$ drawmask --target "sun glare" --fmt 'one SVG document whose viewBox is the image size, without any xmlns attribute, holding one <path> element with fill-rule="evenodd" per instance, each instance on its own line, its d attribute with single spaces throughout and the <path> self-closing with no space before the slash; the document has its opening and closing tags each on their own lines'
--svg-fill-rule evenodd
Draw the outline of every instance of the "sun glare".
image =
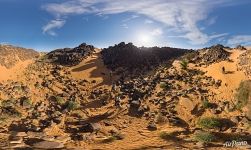
<svg viewBox="0 0 251 150">
<path fill-rule="evenodd" d="M 152 42 L 152 40 L 151 36 L 143 33 L 141 34 L 139 34 L 137 41 L 137 45 L 142 46 L 151 46 Z"/>
</svg>

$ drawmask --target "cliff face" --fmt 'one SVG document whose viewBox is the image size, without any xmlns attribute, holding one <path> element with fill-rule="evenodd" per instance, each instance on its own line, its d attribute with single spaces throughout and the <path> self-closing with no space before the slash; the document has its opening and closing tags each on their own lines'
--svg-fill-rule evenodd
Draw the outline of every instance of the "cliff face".
<svg viewBox="0 0 251 150">
<path fill-rule="evenodd" d="M 9 69 L 10 68 L 12 68 L 16 64 L 21 61 L 23 61 L 35 58 L 39 56 L 39 53 L 34 50 L 30 49 L 29 49 L 18 47 L 13 46 L 9 45 L 0 45 L 0 65 L 1 65 Z"/>
</svg>

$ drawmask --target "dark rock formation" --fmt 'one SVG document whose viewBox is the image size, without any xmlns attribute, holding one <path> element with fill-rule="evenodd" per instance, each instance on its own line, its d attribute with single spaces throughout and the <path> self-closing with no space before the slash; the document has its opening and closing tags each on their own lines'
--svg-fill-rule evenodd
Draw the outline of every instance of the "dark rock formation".
<svg viewBox="0 0 251 150">
<path fill-rule="evenodd" d="M 88 44 L 84 43 L 74 48 L 70 48 L 58 49 L 53 51 L 47 54 L 47 58 L 53 62 L 61 65 L 68 66 L 73 66 L 79 64 L 82 60 L 88 56 L 89 56 L 93 53 L 95 48 L 91 45 L 86 45 Z"/>
<path fill-rule="evenodd" d="M 238 45 L 237 44 L 236 49 L 243 50 L 247 50 L 244 46 L 240 45 Z"/>
<path fill-rule="evenodd" d="M 180 56 L 189 51 L 185 49 L 181 49 L 166 47 L 161 47 L 163 48 L 155 47 L 147 48 L 143 47 L 139 48 L 135 46 L 131 43 L 126 44 L 123 42 L 120 44 L 103 49 L 101 53 L 103 58 L 104 64 L 108 66 L 108 68 L 112 69 L 113 70 L 120 67 L 125 68 L 130 70 L 139 69 L 144 69 L 142 68 L 150 69 L 150 68 L 158 65 L 163 62 Z"/>
<path fill-rule="evenodd" d="M 228 47 L 224 47 L 224 46 L 219 44 L 210 47 L 201 49 L 196 52 L 189 53 L 186 58 L 195 63 L 201 63 L 206 65 L 210 65 L 210 64 L 226 60 L 229 60 L 230 52 L 229 52 L 224 49 L 229 49 Z"/>
</svg>

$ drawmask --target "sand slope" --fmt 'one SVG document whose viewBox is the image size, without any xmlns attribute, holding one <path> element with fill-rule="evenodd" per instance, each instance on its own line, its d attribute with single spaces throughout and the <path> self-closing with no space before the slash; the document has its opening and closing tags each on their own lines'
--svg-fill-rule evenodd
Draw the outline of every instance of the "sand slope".
<svg viewBox="0 0 251 150">
<path fill-rule="evenodd" d="M 27 60 L 25 61 L 20 61 L 13 67 L 9 69 L 8 69 L 5 67 L 0 65 L 0 81 L 9 80 L 17 80 L 21 79 L 22 74 L 25 69 L 28 65 L 33 63 L 35 61 L 31 60 Z"/>
</svg>

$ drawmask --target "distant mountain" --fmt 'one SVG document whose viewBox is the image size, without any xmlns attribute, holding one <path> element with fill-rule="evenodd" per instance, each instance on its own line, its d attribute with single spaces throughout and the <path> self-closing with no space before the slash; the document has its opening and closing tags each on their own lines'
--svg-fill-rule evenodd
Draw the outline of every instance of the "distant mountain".
<svg viewBox="0 0 251 150">
<path fill-rule="evenodd" d="M 18 47 L 10 45 L 0 45 L 0 65 L 1 65 L 9 69 L 10 68 L 14 66 L 15 66 L 15 64 L 21 61 L 23 61 L 35 58 L 39 56 L 39 53 L 32 49 L 28 49 L 20 47 Z"/>
</svg>

